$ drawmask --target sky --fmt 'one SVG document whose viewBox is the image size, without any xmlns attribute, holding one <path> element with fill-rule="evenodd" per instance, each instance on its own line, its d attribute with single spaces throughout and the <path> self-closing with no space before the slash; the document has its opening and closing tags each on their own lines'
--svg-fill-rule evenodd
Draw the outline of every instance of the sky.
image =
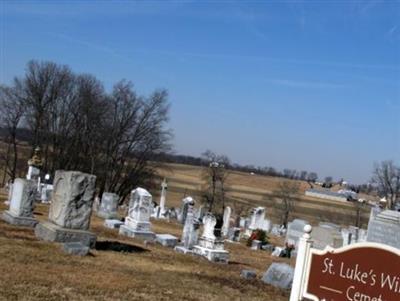
<svg viewBox="0 0 400 301">
<path fill-rule="evenodd" d="M 139 94 L 148 95 L 157 88 L 168 89 L 171 106 L 169 127 L 174 131 L 173 145 L 175 153 L 198 156 L 208 149 L 228 156 L 234 162 L 259 166 L 269 166 L 317 172 L 320 177 L 331 176 L 362 184 L 370 180 L 374 162 L 393 160 L 400 165 L 400 1 L 392 1 L 137 1 L 0 1 L 0 84 L 10 84 L 15 76 L 23 76 L 26 64 L 31 59 L 51 61 L 68 65 L 76 72 L 93 74 L 103 82 L 107 90 L 111 90 L 114 83 L 122 79 L 132 80 Z"/>
</svg>

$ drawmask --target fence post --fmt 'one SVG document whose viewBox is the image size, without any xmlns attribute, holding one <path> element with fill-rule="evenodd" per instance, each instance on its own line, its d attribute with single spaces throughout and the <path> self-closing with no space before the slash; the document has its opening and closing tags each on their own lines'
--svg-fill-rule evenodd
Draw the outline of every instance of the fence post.
<svg viewBox="0 0 400 301">
<path fill-rule="evenodd" d="M 304 232 L 303 236 L 299 240 L 298 249 L 296 262 L 294 276 L 290 298 L 290 301 L 297 301 L 301 300 L 304 292 L 305 276 L 308 265 L 309 257 L 310 250 L 312 246 L 312 242 L 310 233 L 312 232 L 312 228 L 309 224 L 304 227 Z"/>
</svg>

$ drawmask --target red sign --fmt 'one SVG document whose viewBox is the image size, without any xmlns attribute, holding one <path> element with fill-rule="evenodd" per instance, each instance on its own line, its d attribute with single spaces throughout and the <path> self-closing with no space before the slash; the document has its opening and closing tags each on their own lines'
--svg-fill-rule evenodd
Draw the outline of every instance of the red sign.
<svg viewBox="0 0 400 301">
<path fill-rule="evenodd" d="M 382 247 L 372 244 L 361 244 L 353 246 L 326 252 L 322 252 L 313 250 L 310 257 L 310 262 L 307 287 L 305 297 L 315 300 L 338 301 L 400 301 L 400 251 L 389 247 Z"/>
</svg>

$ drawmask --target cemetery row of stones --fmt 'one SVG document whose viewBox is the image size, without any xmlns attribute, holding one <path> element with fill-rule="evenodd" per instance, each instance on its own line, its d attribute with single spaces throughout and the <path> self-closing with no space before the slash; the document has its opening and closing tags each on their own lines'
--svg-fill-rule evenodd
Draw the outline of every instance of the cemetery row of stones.
<svg viewBox="0 0 400 301">
<path fill-rule="evenodd" d="M 274 256 L 288 257 L 296 255 L 297 245 L 307 221 L 297 219 L 288 224 L 288 228 L 273 224 L 265 217 L 266 211 L 264 207 L 254 208 L 249 218 L 233 218 L 230 206 L 225 207 L 222 228 L 216 229 L 217 222 L 215 216 L 207 212 L 204 207 L 195 208 L 195 200 L 190 197 L 183 198 L 181 210 L 171 210 L 166 207 L 167 182 L 163 181 L 159 206 L 154 207 L 151 194 L 143 188 L 137 188 L 132 191 L 127 209 L 127 215 L 123 220 L 118 219 L 118 204 L 119 196 L 113 193 L 103 192 L 101 203 L 97 204 L 94 200 L 96 176 L 76 171 L 56 171 L 52 190 L 48 221 L 38 223 L 33 216 L 35 201 L 38 191 L 36 180 L 16 178 L 9 191 L 9 209 L 2 214 L 3 220 L 15 225 L 30 226 L 35 228 L 35 235 L 41 240 L 63 243 L 64 250 L 72 254 L 86 255 L 96 242 L 96 235 L 88 230 L 93 207 L 98 216 L 105 219 L 104 226 L 118 230 L 120 235 L 158 242 L 164 246 L 174 248 L 177 252 L 202 256 L 211 261 L 227 263 L 229 259 L 229 252 L 223 248 L 225 240 L 239 242 L 242 237 L 246 237 L 252 249 L 257 250 L 262 249 L 271 251 Z M 388 210 L 380 212 L 379 208 L 374 208 L 371 213 L 368 231 L 354 227 L 343 228 L 332 223 L 322 223 L 314 228 L 313 233 L 314 247 L 320 249 L 330 246 L 335 248 L 354 243 L 365 241 L 381 242 L 400 249 L 400 213 Z M 290 288 L 294 273 L 293 268 L 286 264 L 273 263 L 262 278 L 264 282 L 283 288 Z M 169 234 L 155 234 L 151 229 L 151 217 L 161 219 L 177 219 L 183 226 L 182 236 L 179 243 L 177 238 Z M 286 248 L 273 247 L 264 236 L 261 240 L 258 233 L 266 233 L 270 235 L 285 236 Z M 243 270 L 241 276 L 250 279 L 255 277 L 255 271 Z M 203 231 L 200 237 L 198 232 L 202 223 Z M 46 201 L 50 189 L 45 189 Z"/>
</svg>

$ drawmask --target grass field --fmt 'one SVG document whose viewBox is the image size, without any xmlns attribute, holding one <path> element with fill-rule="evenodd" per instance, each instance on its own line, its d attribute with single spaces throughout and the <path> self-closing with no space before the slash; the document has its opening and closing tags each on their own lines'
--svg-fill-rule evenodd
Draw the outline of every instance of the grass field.
<svg viewBox="0 0 400 301">
<path fill-rule="evenodd" d="M 62 253 L 60 244 L 38 241 L 35 237 L 32 229 L 13 226 L 0 221 L 0 300 L 194 300 L 210 301 L 215 300 L 268 300 L 275 301 L 288 300 L 288 293 L 262 283 L 260 279 L 252 281 L 243 280 L 239 277 L 241 269 L 255 269 L 259 279 L 273 261 L 287 262 L 293 265 L 295 261 L 272 257 L 266 251 L 252 251 L 243 244 L 225 244 L 230 253 L 230 263 L 226 265 L 211 263 L 202 258 L 179 254 L 170 249 L 154 244 L 144 246 L 142 241 L 119 236 L 117 231 L 102 227 L 103 221 L 93 215 L 90 229 L 98 235 L 98 243 L 87 257 L 76 257 Z M 157 233 L 170 233 L 180 237 L 183 226 L 171 222 L 153 221 L 153 230 Z M 35 210 L 35 217 L 40 220 L 47 220 L 48 205 L 38 205 Z M 0 203 L 0 211 L 6 209 L 2 199 Z M 122 248 L 126 252 L 115 252 L 116 247 Z M 281 240 L 273 243 L 283 244 Z"/>
<path fill-rule="evenodd" d="M 278 188 L 279 183 L 285 179 L 260 175 L 251 175 L 247 173 L 234 171 L 230 171 L 227 181 L 227 194 L 230 199 L 234 199 L 237 203 L 245 204 L 248 209 L 258 206 L 263 206 L 267 208 L 267 217 L 277 223 L 280 221 L 280 212 L 276 210 L 274 204 L 276 200 L 275 192 Z M 310 197 L 305 197 L 305 191 L 310 188 L 309 183 L 302 181 L 297 181 L 299 184 L 299 194 L 296 198 L 295 202 L 295 206 L 290 219 L 299 218 L 308 220 L 311 224 L 315 225 L 321 222 L 333 222 L 344 226 L 355 225 L 356 215 L 356 210 L 353 202 L 339 202 Z M 201 198 L 202 178 L 202 167 L 179 164 L 168 164 L 166 169 L 158 171 L 161 178 L 165 177 L 168 181 L 168 189 L 167 206 L 180 207 L 182 198 L 186 195 L 192 195 L 198 202 Z M 367 226 L 370 210 L 368 206 L 362 208 L 361 222 L 364 228 Z M 159 190 L 151 191 L 158 202 Z M 235 205 L 233 201 L 231 204 L 234 210 Z"/>
</svg>

